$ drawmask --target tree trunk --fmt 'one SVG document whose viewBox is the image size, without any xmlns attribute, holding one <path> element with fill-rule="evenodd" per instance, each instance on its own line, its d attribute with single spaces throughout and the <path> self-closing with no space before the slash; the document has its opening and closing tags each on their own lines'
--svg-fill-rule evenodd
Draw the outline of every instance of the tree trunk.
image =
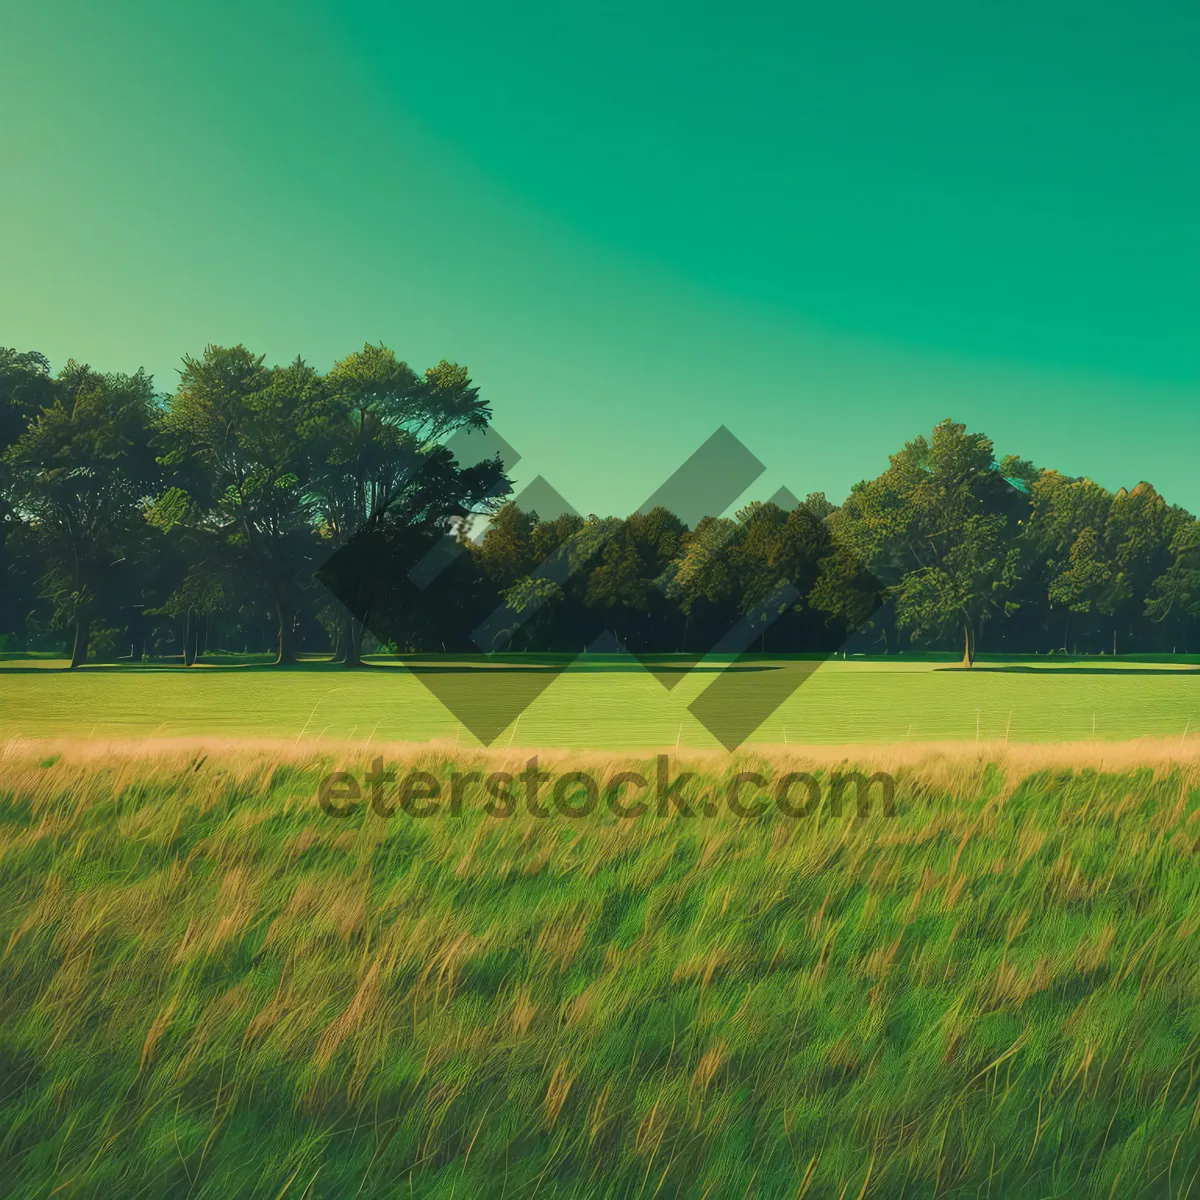
<svg viewBox="0 0 1200 1200">
<path fill-rule="evenodd" d="M 969 621 L 964 619 L 963 623 L 964 641 L 964 654 L 961 665 L 968 669 L 972 668 L 975 657 L 975 644 L 972 627 Z"/>
<path fill-rule="evenodd" d="M 75 668 L 86 661 L 90 630 L 90 620 L 86 618 L 77 618 L 75 625 L 75 633 L 70 668 Z"/>
<path fill-rule="evenodd" d="M 279 600 L 276 606 L 278 619 L 277 640 L 277 652 L 276 665 L 290 665 L 296 661 L 294 646 L 293 624 L 294 614 L 290 606 Z"/>
<path fill-rule="evenodd" d="M 194 606 L 189 606 L 186 611 L 185 616 L 183 651 L 183 662 L 185 667 L 192 667 L 196 660 L 197 635 L 196 612 Z"/>
<path fill-rule="evenodd" d="M 362 665 L 361 652 L 363 629 L 362 622 L 351 614 L 346 614 L 342 620 L 339 636 L 339 641 L 342 647 L 342 665 L 347 668 L 354 668 Z"/>
<path fill-rule="evenodd" d="M 127 623 L 127 636 L 130 642 L 130 662 L 139 662 L 144 659 L 146 643 L 145 619 L 140 609 L 134 609 Z"/>
</svg>

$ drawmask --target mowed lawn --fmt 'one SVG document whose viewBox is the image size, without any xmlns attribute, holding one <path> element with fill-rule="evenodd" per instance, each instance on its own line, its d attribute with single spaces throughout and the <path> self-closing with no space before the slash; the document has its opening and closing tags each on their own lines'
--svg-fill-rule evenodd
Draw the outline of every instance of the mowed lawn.
<svg viewBox="0 0 1200 1200">
<path fill-rule="evenodd" d="M 796 688 L 748 737 L 752 744 L 825 744 L 947 740 L 1042 742 L 1200 736 L 1200 665 L 1182 656 L 1163 662 L 1043 660 L 984 662 L 968 673 L 947 660 L 836 660 L 818 664 L 766 659 L 741 665 L 740 688 L 727 701 L 735 710 L 752 708 L 762 690 Z M 206 735 L 394 742 L 448 739 L 466 748 L 481 743 L 434 694 L 447 678 L 446 667 L 381 661 L 355 673 L 318 661 L 283 670 L 264 665 L 173 667 L 90 666 L 68 673 L 56 662 L 9 662 L 0 667 L 0 737 L 78 736 L 95 738 Z M 552 660 L 515 657 L 506 661 L 450 663 L 458 688 L 469 690 L 486 709 L 492 695 L 503 718 L 492 745 L 578 748 L 716 747 L 718 742 L 688 707 L 721 677 L 721 664 L 706 663 L 691 671 L 663 659 L 665 683 L 630 658 L 582 660 L 559 675 Z M 508 698 L 538 673 L 547 686 L 524 708 Z"/>
</svg>

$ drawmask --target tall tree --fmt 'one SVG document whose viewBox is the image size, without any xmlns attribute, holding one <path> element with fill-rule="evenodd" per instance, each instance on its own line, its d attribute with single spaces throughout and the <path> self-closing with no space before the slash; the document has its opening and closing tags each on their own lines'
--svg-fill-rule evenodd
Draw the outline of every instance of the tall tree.
<svg viewBox="0 0 1200 1200">
<path fill-rule="evenodd" d="M 1016 542 L 1017 524 L 1029 506 L 1024 489 L 1035 474 L 1029 463 L 1013 458 L 996 462 L 991 440 L 947 419 L 935 427 L 931 438 L 917 437 L 890 459 L 890 468 L 875 480 L 856 485 L 844 505 L 830 518 L 836 540 L 888 586 L 899 624 L 915 638 L 958 627 L 962 639 L 964 667 L 975 662 L 979 630 L 992 615 L 1013 611 L 1012 592 L 1019 576 L 1020 552 Z"/>
<path fill-rule="evenodd" d="M 1025 575 L 1022 586 L 1023 601 L 1040 612 L 1053 648 L 1068 645 L 1070 628 L 1090 632 L 1079 618 L 1113 617 L 1122 587 L 1110 556 L 1105 531 L 1114 496 L 1090 479 L 1067 477 L 1054 470 L 1044 470 L 1030 483 L 1030 510 L 1023 527 Z"/>
<path fill-rule="evenodd" d="M 170 398 L 162 424 L 163 433 L 176 444 L 166 462 L 183 470 L 182 478 L 197 492 L 190 496 L 219 537 L 222 553 L 221 570 L 239 575 L 248 590 L 261 589 L 275 616 L 277 665 L 295 661 L 294 629 L 299 611 L 312 587 L 311 574 L 318 550 L 314 527 L 317 504 L 312 488 L 320 466 L 314 428 L 320 428 L 328 412 L 328 394 L 319 373 L 299 359 L 286 367 L 264 368 L 264 359 L 241 346 L 226 348 L 209 345 L 200 357 L 185 357 L 178 391 Z"/>
<path fill-rule="evenodd" d="M 1177 507 L 1168 505 L 1151 485 L 1143 481 L 1127 492 L 1123 487 L 1114 496 L 1104 531 L 1116 577 L 1116 600 L 1113 606 L 1113 636 L 1115 649 L 1118 630 L 1126 639 L 1132 639 L 1146 619 L 1146 601 L 1158 579 L 1172 566 L 1173 558 L 1172 549 L 1177 532 L 1188 523 L 1190 515 Z"/>
<path fill-rule="evenodd" d="M 330 403 L 319 430 L 323 443 L 322 466 L 312 483 L 328 543 L 335 555 L 357 538 L 360 547 L 373 539 L 376 527 L 386 523 L 396 532 L 403 513 L 418 523 L 427 515 L 422 503 L 431 493 L 427 482 L 418 477 L 429 472 L 436 448 L 460 429 L 483 429 L 491 414 L 464 367 L 444 361 L 419 376 L 384 345 L 368 345 L 336 363 L 326 379 Z M 345 666 L 360 666 L 364 615 L 369 614 L 370 569 L 360 556 L 342 553 L 331 570 L 339 569 L 336 590 L 343 601 L 339 647 Z M 447 517 L 463 514 L 470 505 L 479 505 L 477 474 L 461 477 L 457 496 L 447 473 L 448 461 L 439 461 L 435 490 L 447 504 Z M 487 471 L 496 490 L 508 491 L 496 462 Z"/>
<path fill-rule="evenodd" d="M 0 346 L 0 576 L 5 582 L 0 591 L 0 638 L 21 625 L 36 602 L 37 556 L 28 527 L 17 509 L 16 480 L 4 460 L 5 453 L 24 433 L 45 407 L 52 405 L 54 386 L 48 360 L 38 352 L 23 352 Z"/>
<path fill-rule="evenodd" d="M 1178 630 L 1185 630 L 1187 619 L 1200 620 L 1200 520 L 1188 519 L 1178 523 L 1170 548 L 1172 556 L 1170 564 L 1154 582 L 1146 599 L 1145 614 L 1156 623 L 1172 622 Z"/>
<path fill-rule="evenodd" d="M 74 627 L 70 667 L 77 667 L 86 659 L 92 622 L 98 615 L 113 615 L 135 578 L 140 546 L 148 532 L 142 515 L 155 486 L 157 468 L 150 444 L 155 399 L 148 375 L 101 374 L 70 360 L 55 380 L 53 403 L 43 409 L 6 453 L 15 508 L 28 522 L 43 565 L 42 584 L 59 627 Z"/>
</svg>

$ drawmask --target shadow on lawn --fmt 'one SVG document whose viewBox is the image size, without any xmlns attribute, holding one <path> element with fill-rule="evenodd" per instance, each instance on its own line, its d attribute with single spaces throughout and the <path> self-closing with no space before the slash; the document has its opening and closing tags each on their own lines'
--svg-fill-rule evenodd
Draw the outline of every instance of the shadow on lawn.
<svg viewBox="0 0 1200 1200">
<path fill-rule="evenodd" d="M 167 673 L 200 676 L 238 671 L 264 671 L 274 673 L 332 673 L 348 678 L 360 673 L 394 672 L 399 666 L 416 675 L 611 673 L 645 672 L 648 667 L 630 656 L 614 656 L 606 661 L 570 660 L 565 656 L 557 660 L 525 662 L 470 660 L 448 656 L 444 659 L 408 658 L 385 662 L 364 662 L 351 670 L 334 661 L 311 661 L 280 665 L 273 662 L 229 662 L 201 659 L 191 668 L 173 661 L 89 663 L 73 669 L 65 665 L 49 665 L 45 660 L 28 662 L 22 665 L 0 664 L 0 674 L 68 673 L 83 674 L 158 674 Z M 789 663 L 704 663 L 698 660 L 654 662 L 654 674 L 718 674 L 730 671 L 738 673 L 780 671 Z"/>
<path fill-rule="evenodd" d="M 1062 667 L 1023 665 L 980 665 L 977 661 L 970 673 L 1009 673 L 1043 675 L 1073 675 L 1082 674 L 1115 676 L 1138 675 L 1153 675 L 1163 677 L 1200 674 L 1200 667 L 1170 667 L 1066 666 Z M 935 667 L 933 671 L 963 671 L 960 665 Z"/>
</svg>

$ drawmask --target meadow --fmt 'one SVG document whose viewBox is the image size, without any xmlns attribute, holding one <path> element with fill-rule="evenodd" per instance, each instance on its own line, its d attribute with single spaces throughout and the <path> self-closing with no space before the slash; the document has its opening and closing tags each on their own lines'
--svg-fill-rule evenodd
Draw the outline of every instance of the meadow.
<svg viewBox="0 0 1200 1200">
<path fill-rule="evenodd" d="M 380 818 L 365 806 L 334 820 L 314 802 L 320 779 L 334 767 L 362 773 L 377 752 L 398 769 L 520 771 L 526 751 L 269 742 L 161 738 L 108 743 L 78 739 L 8 742 L 0 762 L 0 1173 L 6 1196 L 329 1197 L 803 1196 L 813 1200 L 877 1197 L 1187 1197 L 1200 1169 L 1200 755 L 1174 738 L 1138 744 L 896 746 L 845 751 L 784 748 L 672 755 L 673 770 L 694 772 L 687 796 L 714 795 L 731 772 L 886 770 L 895 780 L 895 812 L 695 818 L 657 810 L 641 817 L 489 816 L 478 783 L 468 787 L 458 815 Z M 645 755 L 542 751 L 549 771 L 654 772 Z"/>
<path fill-rule="evenodd" d="M 459 664 L 463 687 L 517 687 L 539 670 L 557 671 L 564 662 L 547 656 L 496 656 L 489 660 L 374 660 L 369 669 L 351 673 L 319 660 L 280 670 L 252 660 L 215 659 L 189 669 L 167 664 L 89 666 L 68 673 L 59 660 L 15 659 L 0 664 L 0 738 L 76 735 L 97 738 L 222 736 L 416 742 L 445 737 L 465 747 L 481 744 L 425 686 L 446 679 L 429 668 Z M 994 659 L 962 671 L 948 655 L 818 662 L 764 658 L 738 664 L 753 682 L 800 671 L 799 685 L 749 737 L 750 744 L 833 744 L 969 740 L 1026 743 L 1127 740 L 1144 737 L 1200 738 L 1200 658 L 1165 656 L 1159 661 L 1087 658 Z M 669 655 L 657 661 L 672 688 L 627 657 L 586 656 L 560 674 L 501 731 L 492 745 L 588 749 L 713 748 L 719 743 L 688 708 L 727 664 L 708 660 L 689 672 Z"/>
<path fill-rule="evenodd" d="M 168 662 L 63 668 L 59 661 L 16 656 L 0 665 L 0 1181 L 12 1196 L 699 1196 L 917 1197 L 1188 1196 L 1200 1170 L 1200 681 L 1195 660 L 989 660 L 963 672 L 948 657 L 743 661 L 751 689 L 796 670 L 802 685 L 730 756 L 688 709 L 726 664 L 658 660 L 656 678 L 629 658 L 590 656 L 565 671 L 549 656 L 436 661 L 469 689 L 549 683 L 485 750 L 436 697 L 430 662 L 382 660 L 354 673 L 315 659 L 281 671 L 255 659 L 218 658 L 189 670 Z M 494 815 L 482 775 L 523 770 L 532 754 L 552 776 L 586 769 L 603 786 L 624 770 L 655 778 L 658 751 L 687 781 L 681 803 L 620 820 L 611 812 Z M 337 769 L 363 780 L 375 760 L 449 781 L 474 770 L 457 807 L 426 819 L 377 815 L 365 798 L 336 818 L 317 802 L 322 780 Z M 702 810 L 737 771 L 812 773 L 826 793 L 807 817 Z M 894 811 L 830 807 L 830 779 L 853 770 L 886 772 L 895 782 Z"/>
</svg>

